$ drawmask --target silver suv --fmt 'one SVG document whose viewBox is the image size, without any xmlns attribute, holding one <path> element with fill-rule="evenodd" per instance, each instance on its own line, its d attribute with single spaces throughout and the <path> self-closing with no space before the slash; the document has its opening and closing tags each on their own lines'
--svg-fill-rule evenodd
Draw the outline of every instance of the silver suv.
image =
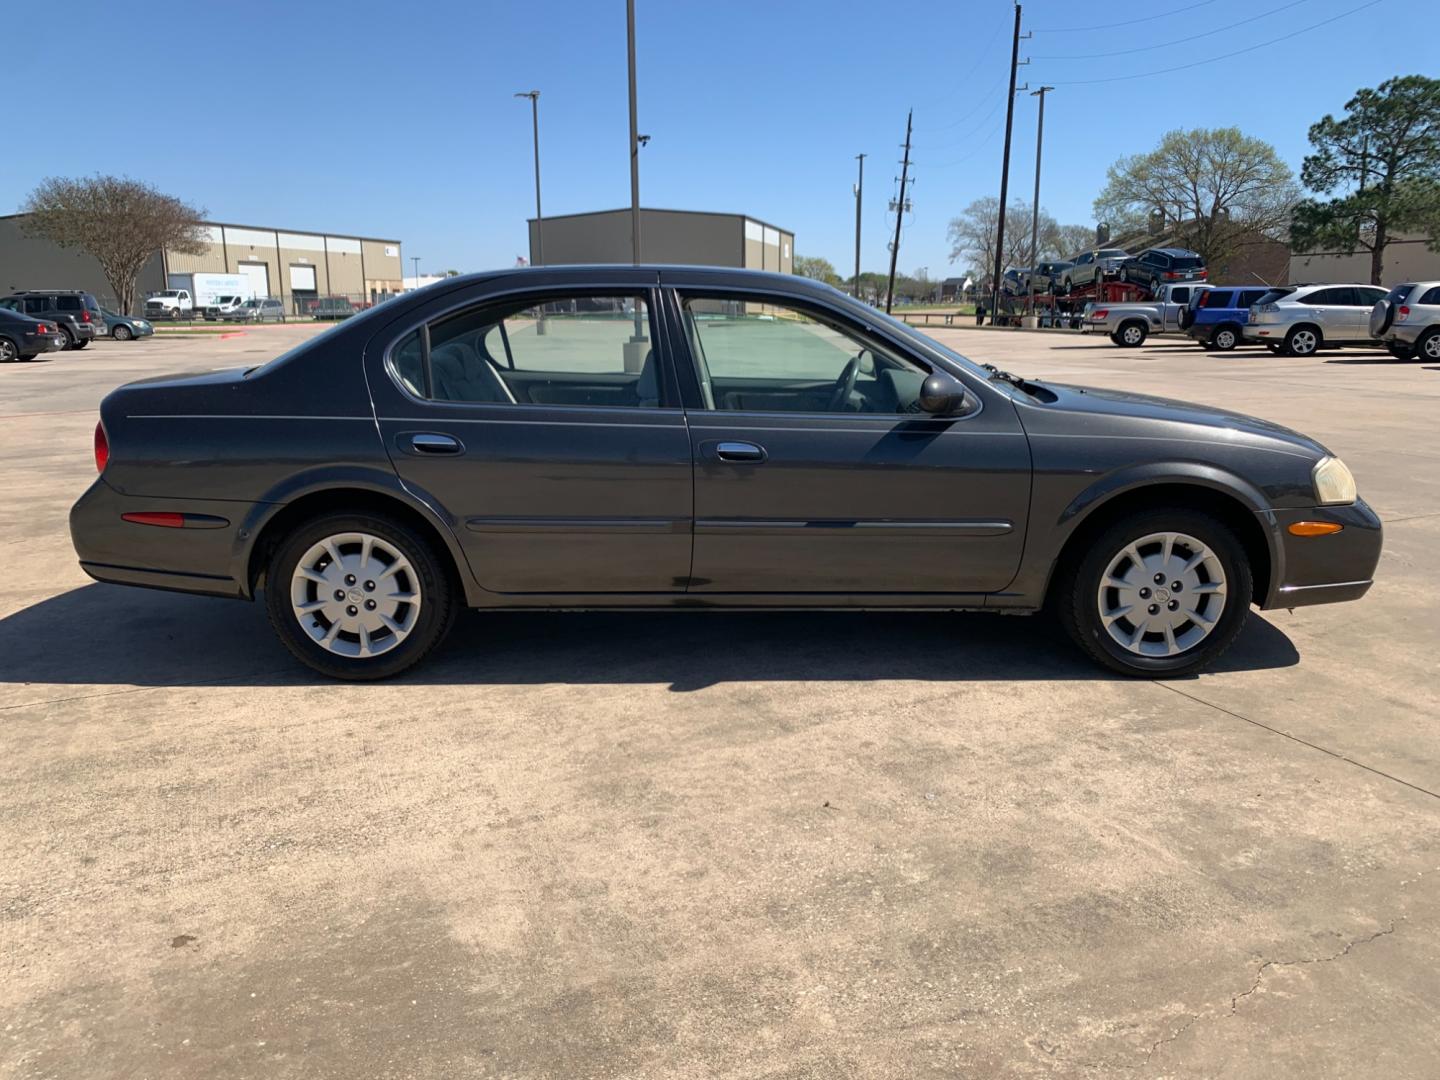
<svg viewBox="0 0 1440 1080">
<path fill-rule="evenodd" d="M 1440 281 L 1400 284 L 1374 305 L 1369 317 L 1369 330 L 1374 336 L 1383 340 L 1390 352 L 1398 358 L 1440 361 Z"/>
<path fill-rule="evenodd" d="M 1378 346 L 1379 342 L 1371 333 L 1369 325 L 1370 309 L 1386 295 L 1386 290 L 1376 286 L 1353 284 L 1324 284 L 1277 287 L 1268 292 L 1249 309 L 1248 321 L 1242 332 L 1246 342 L 1265 344 L 1275 352 L 1295 356 L 1310 356 L 1323 346 L 1356 345 Z"/>
</svg>

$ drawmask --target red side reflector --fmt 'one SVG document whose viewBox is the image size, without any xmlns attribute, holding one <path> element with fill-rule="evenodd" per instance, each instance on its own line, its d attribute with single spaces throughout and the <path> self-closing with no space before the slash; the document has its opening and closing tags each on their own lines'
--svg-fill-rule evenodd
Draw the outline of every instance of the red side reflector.
<svg viewBox="0 0 1440 1080">
<path fill-rule="evenodd" d="M 103 473 L 108 461 L 109 453 L 108 440 L 102 423 L 97 423 L 94 435 L 94 454 L 97 471 Z"/>
<path fill-rule="evenodd" d="M 166 512 L 133 512 L 121 514 L 122 519 L 128 522 L 140 524 L 172 528 L 183 528 L 185 524 L 184 515 L 180 513 Z"/>
</svg>

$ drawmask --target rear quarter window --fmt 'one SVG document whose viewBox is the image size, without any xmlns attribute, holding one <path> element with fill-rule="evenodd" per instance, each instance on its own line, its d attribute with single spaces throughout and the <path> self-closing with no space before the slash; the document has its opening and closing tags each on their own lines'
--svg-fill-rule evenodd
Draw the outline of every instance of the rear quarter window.
<svg viewBox="0 0 1440 1080">
<path fill-rule="evenodd" d="M 1232 306 L 1233 293 L 1228 290 L 1210 290 L 1203 303 L 1205 308 L 1228 308 Z"/>
<path fill-rule="evenodd" d="M 1440 285 L 1427 290 L 1422 297 L 1416 303 L 1427 305 L 1440 305 Z"/>
</svg>

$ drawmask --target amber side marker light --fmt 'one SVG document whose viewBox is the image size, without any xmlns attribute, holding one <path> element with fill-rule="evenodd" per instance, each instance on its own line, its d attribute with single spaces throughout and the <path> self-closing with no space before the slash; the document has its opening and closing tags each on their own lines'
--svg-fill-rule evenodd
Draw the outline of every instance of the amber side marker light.
<svg viewBox="0 0 1440 1080">
<path fill-rule="evenodd" d="M 1288 525 L 1288 532 L 1294 536 L 1303 537 L 1311 537 L 1329 535 L 1341 532 L 1345 526 L 1338 523 L 1315 521 L 1300 521 Z"/>
</svg>

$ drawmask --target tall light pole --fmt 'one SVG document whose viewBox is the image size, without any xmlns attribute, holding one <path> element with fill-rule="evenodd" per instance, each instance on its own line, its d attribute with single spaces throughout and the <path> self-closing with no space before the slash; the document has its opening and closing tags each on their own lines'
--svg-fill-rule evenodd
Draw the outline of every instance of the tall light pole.
<svg viewBox="0 0 1440 1080">
<path fill-rule="evenodd" d="M 855 229 L 855 270 L 853 291 L 856 299 L 860 299 L 861 229 L 863 194 L 863 164 L 866 154 L 862 153 L 856 156 L 859 166 L 858 180 L 855 189 L 856 206 Z"/>
<path fill-rule="evenodd" d="M 1004 239 L 1008 193 L 1008 175 L 1011 147 L 1014 103 L 1017 73 L 1022 11 L 1021 4 L 1016 0 L 1014 12 L 1014 25 L 1004 143 L 1002 159 L 1002 172 L 999 197 L 999 210 L 994 273 L 991 298 L 991 321 L 993 326 L 1000 303 L 1005 258 Z"/>
<path fill-rule="evenodd" d="M 1039 104 L 1034 195 L 1032 205 L 1032 232 L 1030 250 L 1029 296 L 1028 301 L 1029 315 L 1034 317 L 1035 293 L 1034 282 L 1035 270 L 1038 254 L 1038 216 L 1040 208 L 1040 187 L 1045 99 L 1047 93 L 1053 91 L 1055 87 L 1041 86 L 1038 90 L 1031 92 L 1031 96 L 1039 96 Z"/>
<path fill-rule="evenodd" d="M 534 256 L 531 265 L 543 265 L 543 220 L 541 206 L 541 193 L 540 162 L 538 136 L 538 99 L 540 91 L 533 90 L 526 92 L 518 92 L 513 95 L 517 98 L 528 98 L 532 105 L 532 119 L 535 183 L 536 221 L 536 238 Z"/>
<path fill-rule="evenodd" d="M 411 259 L 413 266 L 414 287 L 418 290 L 419 286 L 418 263 L 420 261 L 420 257 L 416 256 L 412 256 Z"/>
<path fill-rule="evenodd" d="M 640 139 L 638 131 L 638 119 L 636 75 L 635 22 L 635 0 L 627 0 L 627 35 L 630 147 L 631 206 L 632 262 L 638 266 L 640 259 L 639 157 Z"/>
</svg>

